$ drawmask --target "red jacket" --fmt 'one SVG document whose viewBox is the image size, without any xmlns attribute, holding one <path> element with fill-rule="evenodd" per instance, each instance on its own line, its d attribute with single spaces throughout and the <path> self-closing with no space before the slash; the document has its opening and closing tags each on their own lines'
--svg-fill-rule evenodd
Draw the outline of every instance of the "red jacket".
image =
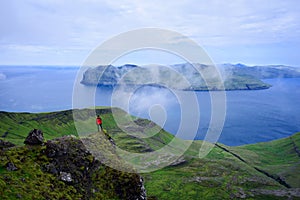
<svg viewBox="0 0 300 200">
<path fill-rule="evenodd" d="M 96 122 L 98 125 L 102 124 L 102 120 L 99 116 L 99 119 L 97 116 Z"/>
</svg>

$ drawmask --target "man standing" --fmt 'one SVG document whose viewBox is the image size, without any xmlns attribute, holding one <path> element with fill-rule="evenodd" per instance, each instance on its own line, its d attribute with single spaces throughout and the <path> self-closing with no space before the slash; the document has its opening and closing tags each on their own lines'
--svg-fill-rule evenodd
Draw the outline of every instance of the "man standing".
<svg viewBox="0 0 300 200">
<path fill-rule="evenodd" d="M 97 114 L 96 122 L 98 130 L 98 133 L 100 131 L 99 128 L 100 126 L 101 130 L 102 131 L 103 131 L 102 124 L 102 120 L 100 116 L 98 115 Z"/>
</svg>

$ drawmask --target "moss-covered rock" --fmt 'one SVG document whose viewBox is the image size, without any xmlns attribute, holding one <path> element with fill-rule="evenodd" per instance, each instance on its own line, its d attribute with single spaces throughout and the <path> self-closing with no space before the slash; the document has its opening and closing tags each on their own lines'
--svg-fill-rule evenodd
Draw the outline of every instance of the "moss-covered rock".
<svg viewBox="0 0 300 200">
<path fill-rule="evenodd" d="M 95 158 L 85 147 L 79 139 L 69 136 L 65 136 L 56 139 L 50 140 L 42 145 L 36 146 L 29 145 L 7 149 L 1 151 L 0 170 L 0 196 L 4 199 L 13 199 L 17 198 L 30 199 L 124 199 L 145 199 L 146 197 L 142 179 L 139 174 L 122 172 L 106 166 Z"/>
</svg>

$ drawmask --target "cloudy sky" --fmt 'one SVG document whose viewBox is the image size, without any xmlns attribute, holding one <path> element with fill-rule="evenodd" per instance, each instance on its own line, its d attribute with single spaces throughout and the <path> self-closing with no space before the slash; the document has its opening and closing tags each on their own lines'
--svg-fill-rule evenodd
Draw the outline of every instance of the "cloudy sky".
<svg viewBox="0 0 300 200">
<path fill-rule="evenodd" d="M 116 1 L 104 0 L 39 0 L 11 0 L 9 1 L 0 1 L 0 64 L 14 64 L 29 65 L 33 64 L 52 65 L 81 65 L 94 48 L 108 39 L 127 31 L 148 27 L 153 27 L 172 30 L 189 37 L 203 47 L 212 59 L 217 63 L 243 63 L 252 65 L 257 64 L 283 64 L 295 66 L 300 66 L 300 0 L 271 0 L 267 1 L 255 0 L 213 0 L 209 1 L 201 0 L 162 1 L 158 0 L 147 1 L 131 0 Z M 137 60 L 143 60 L 142 56 L 138 56 Z"/>
</svg>

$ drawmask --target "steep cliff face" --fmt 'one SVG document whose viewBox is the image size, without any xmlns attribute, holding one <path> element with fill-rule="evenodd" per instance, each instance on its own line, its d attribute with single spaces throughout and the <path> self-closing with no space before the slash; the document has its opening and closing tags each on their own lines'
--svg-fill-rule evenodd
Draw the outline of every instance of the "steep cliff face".
<svg viewBox="0 0 300 200">
<path fill-rule="evenodd" d="M 182 64 L 172 65 L 168 67 L 155 65 L 151 66 L 143 67 L 135 65 L 125 65 L 117 67 L 112 65 L 104 66 L 100 66 L 88 69 L 84 74 L 81 83 L 85 85 L 104 86 L 113 87 L 117 85 L 149 85 L 158 87 L 160 85 L 166 86 L 170 88 L 181 90 L 193 90 L 197 91 L 220 90 L 251 90 L 266 89 L 272 86 L 266 83 L 265 83 L 257 76 L 261 71 L 255 68 L 245 67 L 246 70 L 242 70 L 233 65 L 224 67 L 221 80 L 218 73 L 213 66 L 200 64 L 196 64 L 192 65 L 187 63 Z"/>
<path fill-rule="evenodd" d="M 139 174 L 122 172 L 106 166 L 95 158 L 85 147 L 81 140 L 71 136 L 66 136 L 54 139 L 41 144 L 37 144 L 27 143 L 27 145 L 20 147 L 14 147 L 10 144 L 5 145 L 0 152 L 1 156 L 0 163 L 0 196 L 4 199 L 20 198 L 29 199 L 123 199 L 146 199 L 146 194 L 142 177 Z"/>
</svg>

